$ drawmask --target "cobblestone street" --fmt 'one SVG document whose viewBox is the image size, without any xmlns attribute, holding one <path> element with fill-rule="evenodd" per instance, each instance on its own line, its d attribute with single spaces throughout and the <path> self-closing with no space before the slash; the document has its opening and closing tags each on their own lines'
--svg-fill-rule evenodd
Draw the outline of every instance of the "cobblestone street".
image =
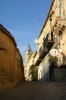
<svg viewBox="0 0 66 100">
<path fill-rule="evenodd" d="M 66 83 L 65 82 L 59 83 L 61 82 L 56 83 L 58 82 L 23 82 L 21 83 L 14 88 L 7 91 L 8 92 L 0 93 L 0 100 L 66 100 Z"/>
</svg>

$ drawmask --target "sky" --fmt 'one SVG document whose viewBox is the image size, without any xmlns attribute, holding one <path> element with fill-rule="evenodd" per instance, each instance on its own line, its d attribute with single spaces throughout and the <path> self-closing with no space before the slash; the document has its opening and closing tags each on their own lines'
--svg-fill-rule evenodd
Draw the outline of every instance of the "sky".
<svg viewBox="0 0 66 100">
<path fill-rule="evenodd" d="M 23 58 L 24 58 L 25 52 L 26 49 L 28 44 L 28 39 L 30 44 L 30 45 L 33 51 L 37 50 L 36 49 L 36 46 L 34 42 L 35 39 L 38 38 L 39 35 L 43 25 L 45 21 L 50 7 L 52 0 L 0 0 L 0 24 L 2 24 L 14 37 L 16 41 L 17 45 L 17 46 L 19 49 Z"/>
</svg>

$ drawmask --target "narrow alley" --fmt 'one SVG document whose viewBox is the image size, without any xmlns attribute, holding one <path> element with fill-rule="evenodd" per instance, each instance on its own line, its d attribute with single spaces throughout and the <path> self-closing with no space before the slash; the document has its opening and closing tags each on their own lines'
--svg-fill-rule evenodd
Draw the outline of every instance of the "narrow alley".
<svg viewBox="0 0 66 100">
<path fill-rule="evenodd" d="M 0 100 L 66 100 L 66 83 L 64 82 L 23 82 L 18 85 L 16 87 L 4 92 L 5 93 L 0 93 Z"/>
</svg>

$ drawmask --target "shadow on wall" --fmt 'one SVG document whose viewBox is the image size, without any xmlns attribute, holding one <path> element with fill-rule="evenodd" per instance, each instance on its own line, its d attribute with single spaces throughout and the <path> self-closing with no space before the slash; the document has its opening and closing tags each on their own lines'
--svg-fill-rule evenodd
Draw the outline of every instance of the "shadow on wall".
<svg viewBox="0 0 66 100">
<path fill-rule="evenodd" d="M 46 82 L 66 82 L 66 65 L 61 65 L 63 66 L 57 67 L 53 62 L 49 68 L 49 76 L 48 78 L 48 73 L 47 73 L 38 81 L 43 82 L 41 81 Z"/>
<path fill-rule="evenodd" d="M 39 79 L 39 81 L 40 81 L 43 82 L 41 81 L 48 82 L 49 82 L 49 75 L 48 71 L 47 71 L 42 78 Z"/>
<path fill-rule="evenodd" d="M 51 64 L 50 68 L 49 69 L 49 80 L 52 81 L 62 82 L 66 82 L 66 65 L 63 65 L 59 67 L 55 66 L 57 65 Z"/>
</svg>

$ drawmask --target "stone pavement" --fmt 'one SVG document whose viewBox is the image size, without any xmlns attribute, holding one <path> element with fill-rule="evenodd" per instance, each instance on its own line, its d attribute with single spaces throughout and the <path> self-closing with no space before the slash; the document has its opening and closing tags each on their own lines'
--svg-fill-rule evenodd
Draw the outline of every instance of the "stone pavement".
<svg viewBox="0 0 66 100">
<path fill-rule="evenodd" d="M 66 100 L 66 82 L 57 82 L 59 83 L 55 82 L 21 82 L 19 85 L 14 88 L 10 89 L 9 90 L 4 92 L 5 93 L 0 93 L 0 100 Z"/>
</svg>

